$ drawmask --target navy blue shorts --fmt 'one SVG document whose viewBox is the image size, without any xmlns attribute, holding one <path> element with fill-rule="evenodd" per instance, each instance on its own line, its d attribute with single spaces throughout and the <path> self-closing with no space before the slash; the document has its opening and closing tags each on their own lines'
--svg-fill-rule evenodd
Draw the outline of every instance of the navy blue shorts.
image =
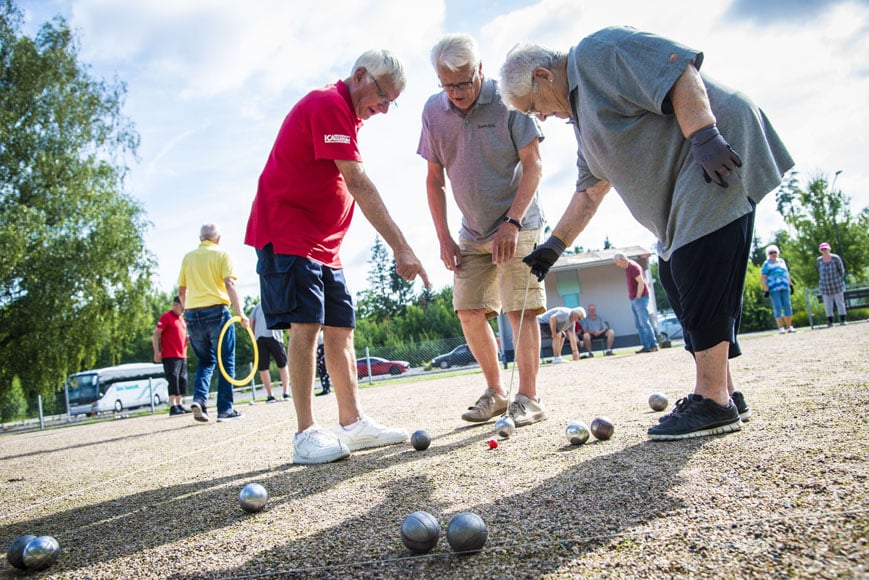
<svg viewBox="0 0 869 580">
<path fill-rule="evenodd" d="M 725 341 L 730 342 L 729 359 L 741 355 L 737 337 L 741 318 L 744 283 L 753 237 L 755 211 L 753 211 L 724 227 L 674 251 L 668 261 L 659 260 L 659 277 L 671 305 L 683 328 L 685 347 L 691 353 L 705 350 Z"/>
<path fill-rule="evenodd" d="M 336 327 L 355 328 L 355 314 L 352 298 L 346 286 L 343 270 L 330 268 L 318 262 L 297 256 L 274 254 L 272 245 L 268 244 L 262 249 L 257 249 L 257 272 L 260 278 L 260 290 L 263 311 L 268 329 L 288 329 L 294 323 L 312 323 Z"/>
</svg>

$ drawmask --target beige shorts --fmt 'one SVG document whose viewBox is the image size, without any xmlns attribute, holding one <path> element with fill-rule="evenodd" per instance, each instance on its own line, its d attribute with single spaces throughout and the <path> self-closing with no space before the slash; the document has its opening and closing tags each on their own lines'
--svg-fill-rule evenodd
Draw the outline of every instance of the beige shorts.
<svg viewBox="0 0 869 580">
<path fill-rule="evenodd" d="M 545 311 L 546 298 L 544 284 L 530 273 L 530 268 L 521 260 L 532 251 L 541 238 L 542 229 L 519 231 L 516 252 L 513 259 L 506 264 L 497 265 L 492 262 L 492 241 L 481 242 L 460 238 L 459 243 L 462 256 L 462 267 L 455 272 L 453 304 L 455 310 L 468 310 L 485 309 L 489 319 L 494 318 L 503 308 L 503 312 L 520 311 L 524 309 L 538 315 Z"/>
</svg>

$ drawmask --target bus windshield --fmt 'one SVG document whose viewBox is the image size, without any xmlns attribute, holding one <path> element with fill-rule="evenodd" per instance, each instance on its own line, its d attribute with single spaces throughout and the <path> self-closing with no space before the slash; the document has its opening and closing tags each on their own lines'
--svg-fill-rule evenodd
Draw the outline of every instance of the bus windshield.
<svg viewBox="0 0 869 580">
<path fill-rule="evenodd" d="M 100 396 L 98 386 L 98 376 L 95 372 L 91 374 L 77 375 L 69 377 L 68 386 L 69 401 L 70 405 L 84 405 L 95 402 Z"/>
</svg>

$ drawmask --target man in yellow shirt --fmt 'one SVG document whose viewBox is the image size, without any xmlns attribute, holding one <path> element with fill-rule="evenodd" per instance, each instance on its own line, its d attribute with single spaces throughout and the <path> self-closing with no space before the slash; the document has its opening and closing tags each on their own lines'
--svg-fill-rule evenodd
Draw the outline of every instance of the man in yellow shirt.
<svg viewBox="0 0 869 580">
<path fill-rule="evenodd" d="M 241 318 L 242 327 L 249 327 L 249 320 L 242 310 L 235 282 L 232 259 L 226 251 L 219 247 L 221 233 L 217 224 L 205 224 L 200 229 L 200 246 L 184 256 L 178 282 L 179 288 L 178 293 L 184 307 L 190 342 L 198 359 L 191 406 L 196 421 L 209 422 L 206 405 L 212 375 L 216 366 L 218 342 L 222 328 L 231 317 L 229 304 Z M 240 418 L 243 414 L 233 408 L 233 385 L 220 373 L 218 377 L 217 406 L 218 422 Z M 221 358 L 226 374 L 234 376 L 235 369 L 235 336 L 234 325 L 229 325 L 221 345 Z"/>
</svg>

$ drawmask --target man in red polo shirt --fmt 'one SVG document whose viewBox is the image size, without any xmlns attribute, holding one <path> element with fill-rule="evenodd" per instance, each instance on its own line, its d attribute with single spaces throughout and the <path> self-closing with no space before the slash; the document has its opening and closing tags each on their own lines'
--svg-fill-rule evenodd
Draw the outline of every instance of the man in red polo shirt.
<svg viewBox="0 0 869 580">
<path fill-rule="evenodd" d="M 164 313 L 159 319 L 152 336 L 152 341 L 154 352 L 154 361 L 158 363 L 162 362 L 168 385 L 170 409 L 169 414 L 173 416 L 191 412 L 183 406 L 183 397 L 186 393 L 187 377 L 187 350 L 188 340 L 186 323 L 183 317 L 184 308 L 179 297 L 175 295 L 171 309 Z"/>
<path fill-rule="evenodd" d="M 359 56 L 348 78 L 310 92 L 297 103 L 284 120 L 260 178 L 248 223 L 245 242 L 257 250 L 262 306 L 269 329 L 292 328 L 289 346 L 291 385 L 298 426 L 294 442 L 294 462 L 303 464 L 332 462 L 348 456 L 352 450 L 400 443 L 407 439 L 407 431 L 382 427 L 363 414 L 359 402 L 353 335 L 355 312 L 338 253 L 356 205 L 393 251 L 398 274 L 411 281 L 419 275 L 426 286 L 430 286 L 424 268 L 391 217 L 376 187 L 365 172 L 356 136 L 362 122 L 379 113 L 386 114 L 406 85 L 404 65 L 392 54 L 383 50 L 370 50 Z M 314 378 L 317 337 L 322 327 L 328 372 L 332 380 L 339 411 L 337 434 L 317 426 L 312 407 L 312 385 Z"/>
</svg>

